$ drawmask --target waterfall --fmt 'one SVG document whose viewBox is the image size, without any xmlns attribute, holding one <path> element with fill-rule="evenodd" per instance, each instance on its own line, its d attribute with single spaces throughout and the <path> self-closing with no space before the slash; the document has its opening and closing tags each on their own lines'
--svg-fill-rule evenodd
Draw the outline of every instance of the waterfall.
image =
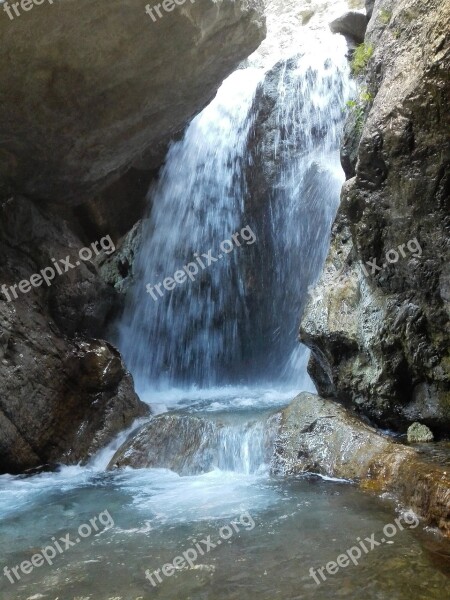
<svg viewBox="0 0 450 600">
<path fill-rule="evenodd" d="M 190 124 L 182 141 L 172 146 L 158 184 L 149 193 L 153 208 L 143 232 L 144 242 L 137 260 L 137 281 L 130 296 L 120 328 L 119 345 L 140 389 L 149 381 L 165 380 L 169 383 L 194 381 L 200 384 L 213 384 L 221 372 L 225 373 L 239 357 L 239 322 L 245 322 L 245 307 L 242 280 L 239 274 L 239 253 L 246 250 L 238 248 L 198 274 L 195 281 L 188 280 L 173 291 L 155 299 L 146 293 L 145 284 L 155 284 L 212 250 L 215 259 L 220 252 L 218 246 L 240 228 L 243 192 L 243 155 L 251 119 L 249 113 L 254 93 L 263 73 L 255 68 L 237 71 L 225 81 L 212 103 Z"/>
<path fill-rule="evenodd" d="M 143 226 L 142 243 L 135 265 L 136 277 L 119 324 L 118 344 L 140 392 L 160 388 L 247 384 L 264 381 L 297 384 L 298 389 L 312 387 L 306 374 L 307 350 L 298 344 L 296 332 L 309 287 L 319 273 L 328 247 L 331 224 L 337 208 L 343 175 L 339 162 L 339 139 L 350 89 L 344 43 L 339 37 L 323 32 L 324 41 L 283 61 L 255 55 L 225 81 L 212 102 L 189 125 L 182 140 L 172 145 L 158 181 L 148 192 L 151 211 Z M 271 101 L 271 128 L 265 131 L 263 100 Z M 244 231 L 248 237 L 235 244 L 232 236 Z M 211 265 L 205 266 L 208 254 L 216 259 Z M 160 284 L 170 280 L 170 291 Z M 180 284 L 174 281 L 177 271 Z M 226 249 L 220 244 L 227 239 Z"/>
</svg>

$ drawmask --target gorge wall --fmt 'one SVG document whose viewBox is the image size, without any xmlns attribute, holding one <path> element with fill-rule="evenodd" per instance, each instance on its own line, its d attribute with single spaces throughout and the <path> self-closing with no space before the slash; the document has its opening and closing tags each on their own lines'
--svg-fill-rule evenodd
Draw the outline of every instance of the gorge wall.
<svg viewBox="0 0 450 600">
<path fill-rule="evenodd" d="M 0 296 L 0 472 L 18 472 L 51 462 L 74 463 L 85 460 L 148 409 L 135 394 L 132 381 L 117 351 L 102 339 L 117 306 L 117 291 L 101 279 L 100 264 L 109 253 L 106 242 L 97 260 L 75 261 L 80 249 L 107 235 L 114 246 L 142 215 L 148 183 L 164 159 L 166 146 L 212 98 L 223 79 L 259 45 L 265 34 L 262 14 L 237 2 L 202 0 L 182 6 L 155 24 L 144 12 L 145 4 L 134 0 L 103 2 L 61 0 L 57 5 L 45 4 L 11 21 L 1 12 L 0 76 L 3 82 L 0 95 L 0 281 L 5 286 Z M 50 284 L 23 285 L 24 294 L 16 288 L 17 299 L 9 289 L 70 255 L 72 267 L 54 277 Z"/>
<path fill-rule="evenodd" d="M 313 350 L 309 370 L 322 396 L 336 399 L 355 408 L 381 426 L 405 431 L 408 423 L 418 420 L 427 424 L 437 433 L 448 434 L 450 421 L 450 391 L 449 318 L 450 300 L 449 221 L 450 163 L 448 98 L 450 94 L 450 6 L 447 2 L 412 0 L 377 0 L 356 65 L 360 87 L 357 101 L 351 105 L 342 154 L 348 179 L 342 191 L 341 204 L 333 229 L 331 247 L 324 270 L 302 319 L 300 339 Z"/>
</svg>

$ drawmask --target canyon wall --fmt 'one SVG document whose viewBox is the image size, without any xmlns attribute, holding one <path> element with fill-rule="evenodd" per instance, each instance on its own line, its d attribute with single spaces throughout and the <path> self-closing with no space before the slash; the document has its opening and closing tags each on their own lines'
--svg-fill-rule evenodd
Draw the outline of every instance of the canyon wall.
<svg viewBox="0 0 450 600">
<path fill-rule="evenodd" d="M 450 276 L 449 229 L 450 156 L 448 99 L 450 95 L 450 6 L 447 2 L 412 0 L 376 0 L 364 43 L 352 65 L 360 82 L 357 100 L 350 105 L 342 155 L 348 179 L 342 190 L 341 205 L 333 227 L 331 247 L 324 270 L 302 317 L 300 339 L 313 350 L 309 370 L 321 395 L 350 405 L 379 425 L 404 432 L 409 423 L 418 420 L 430 426 L 436 434 L 448 434 L 450 422 L 450 367 L 449 342 Z"/>
</svg>

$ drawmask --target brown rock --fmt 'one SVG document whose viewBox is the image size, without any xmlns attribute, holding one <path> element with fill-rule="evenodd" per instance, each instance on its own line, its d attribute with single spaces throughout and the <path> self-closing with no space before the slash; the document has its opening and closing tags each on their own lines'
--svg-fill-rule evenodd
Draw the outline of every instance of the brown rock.
<svg viewBox="0 0 450 600">
<path fill-rule="evenodd" d="M 450 537 L 450 474 L 442 466 L 424 461 L 417 452 L 384 436 L 337 404 L 309 393 L 302 393 L 282 412 L 279 433 L 274 452 L 273 471 L 278 474 L 288 475 L 311 472 L 333 477 L 356 480 L 362 488 L 379 493 L 389 492 L 395 495 L 403 505 L 413 510 L 423 518 L 426 524 L 439 527 L 443 534 Z"/>
<path fill-rule="evenodd" d="M 114 294 L 114 290 L 103 283 L 93 262 L 86 262 L 52 280 L 51 288 L 44 285 L 32 289 L 9 302 L 2 291 L 0 295 L 0 472 L 19 472 L 50 462 L 74 463 L 85 461 L 137 417 L 148 413 L 148 407 L 141 403 L 134 392 L 131 376 L 126 372 L 117 350 L 105 342 L 90 339 L 94 333 L 103 328 L 109 310 L 102 311 L 102 297 Z M 83 244 L 55 214 L 49 214 L 22 198 L 12 198 L 0 207 L 0 283 L 8 286 L 30 279 L 31 275 L 53 264 L 50 258 L 74 257 Z M 62 306 L 70 295 L 66 290 L 77 289 L 77 305 L 68 305 L 70 311 L 56 310 L 56 306 Z M 86 334 L 76 342 L 69 336 L 77 330 Z"/>
</svg>

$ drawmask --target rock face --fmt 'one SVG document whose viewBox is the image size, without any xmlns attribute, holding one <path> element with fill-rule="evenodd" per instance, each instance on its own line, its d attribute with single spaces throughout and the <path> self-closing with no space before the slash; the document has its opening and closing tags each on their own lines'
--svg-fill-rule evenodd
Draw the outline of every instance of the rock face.
<svg viewBox="0 0 450 600">
<path fill-rule="evenodd" d="M 0 23 L 0 77 L 2 84 L 0 91 L 0 132 L 0 179 L 7 178 L 13 190 L 39 200 L 44 199 L 56 202 L 80 202 L 103 190 L 109 182 L 118 177 L 134 163 L 145 163 L 146 168 L 160 166 L 168 143 L 212 98 L 223 79 L 260 44 L 265 34 L 259 13 L 251 9 L 245 11 L 241 2 L 203 0 L 189 1 L 172 9 L 155 23 L 145 12 L 145 4 L 136 0 L 112 0 L 106 4 L 97 0 L 60 0 L 44 4 L 11 20 L 2 12 Z"/>
<path fill-rule="evenodd" d="M 365 44 L 374 49 L 365 71 L 363 87 L 367 92 L 367 116 L 353 169 L 355 174 L 342 189 L 341 205 L 333 229 L 331 247 L 321 280 L 303 316 L 300 338 L 312 351 L 310 372 L 322 396 L 335 398 L 354 407 L 377 423 L 405 432 L 409 424 L 418 419 L 439 434 L 447 434 L 450 423 L 450 362 L 449 325 L 450 303 L 449 216 L 450 181 L 449 114 L 445 107 L 450 92 L 449 67 L 450 5 L 436 0 L 424 4 L 419 0 L 387 3 L 376 1 Z M 382 7 L 389 20 L 378 16 Z"/>
<path fill-rule="evenodd" d="M 273 462 L 273 470 L 276 474 L 289 475 L 312 472 L 328 476 L 356 480 L 363 489 L 378 492 L 389 492 L 395 495 L 404 506 L 412 509 L 424 519 L 426 524 L 439 527 L 445 536 L 450 537 L 450 476 L 444 468 L 423 461 L 415 451 L 401 444 L 397 444 L 370 427 L 335 403 L 307 393 L 301 393 L 282 413 L 278 437 L 275 446 Z"/>
<path fill-rule="evenodd" d="M 260 44 L 265 31 L 260 13 L 237 2 L 201 0 L 176 6 L 155 23 L 145 12 L 145 5 L 134 0 L 113 0 L 107 4 L 85 0 L 62 0 L 39 5 L 12 20 L 1 10 L 0 88 L 0 388 L 0 471 L 17 473 L 50 462 L 84 462 L 137 417 L 150 412 L 135 394 L 132 380 L 115 348 L 103 340 L 109 324 L 120 307 L 120 295 L 132 275 L 132 262 L 139 240 L 139 226 L 132 227 L 144 214 L 148 185 L 163 162 L 168 143 L 179 135 L 186 123 L 208 103 L 225 77 Z M 28 282 L 32 275 L 49 268 L 55 272 L 55 263 L 63 270 L 46 284 L 35 279 L 36 287 Z M 78 251 L 101 239 L 110 241 L 89 259 L 81 258 Z M 68 258 L 70 267 L 60 263 Z"/>
<path fill-rule="evenodd" d="M 334 33 L 339 33 L 345 36 L 347 40 L 353 45 L 363 43 L 367 26 L 367 16 L 358 12 L 349 12 L 344 15 L 336 19 L 330 23 L 330 30 Z"/>
<path fill-rule="evenodd" d="M 16 287 L 17 300 L 9 287 L 54 264 L 52 258 L 61 259 L 71 254 L 71 264 L 75 264 L 76 253 L 83 245 L 62 220 L 57 220 L 54 214 L 49 215 L 23 198 L 15 198 L 0 206 L 0 282 L 4 285 L 11 302 L 2 290 L 0 297 L 0 472 L 20 472 L 42 464 L 61 461 L 69 464 L 85 461 L 137 417 L 148 413 L 148 407 L 141 403 L 134 392 L 131 376 L 126 372 L 118 352 L 109 344 L 91 337 L 103 329 L 110 310 L 114 303 L 112 289 L 102 283 L 92 262 L 85 262 L 50 281 L 51 287 L 43 284 L 22 294 Z M 73 338 L 76 332 L 85 336 Z"/>
</svg>

